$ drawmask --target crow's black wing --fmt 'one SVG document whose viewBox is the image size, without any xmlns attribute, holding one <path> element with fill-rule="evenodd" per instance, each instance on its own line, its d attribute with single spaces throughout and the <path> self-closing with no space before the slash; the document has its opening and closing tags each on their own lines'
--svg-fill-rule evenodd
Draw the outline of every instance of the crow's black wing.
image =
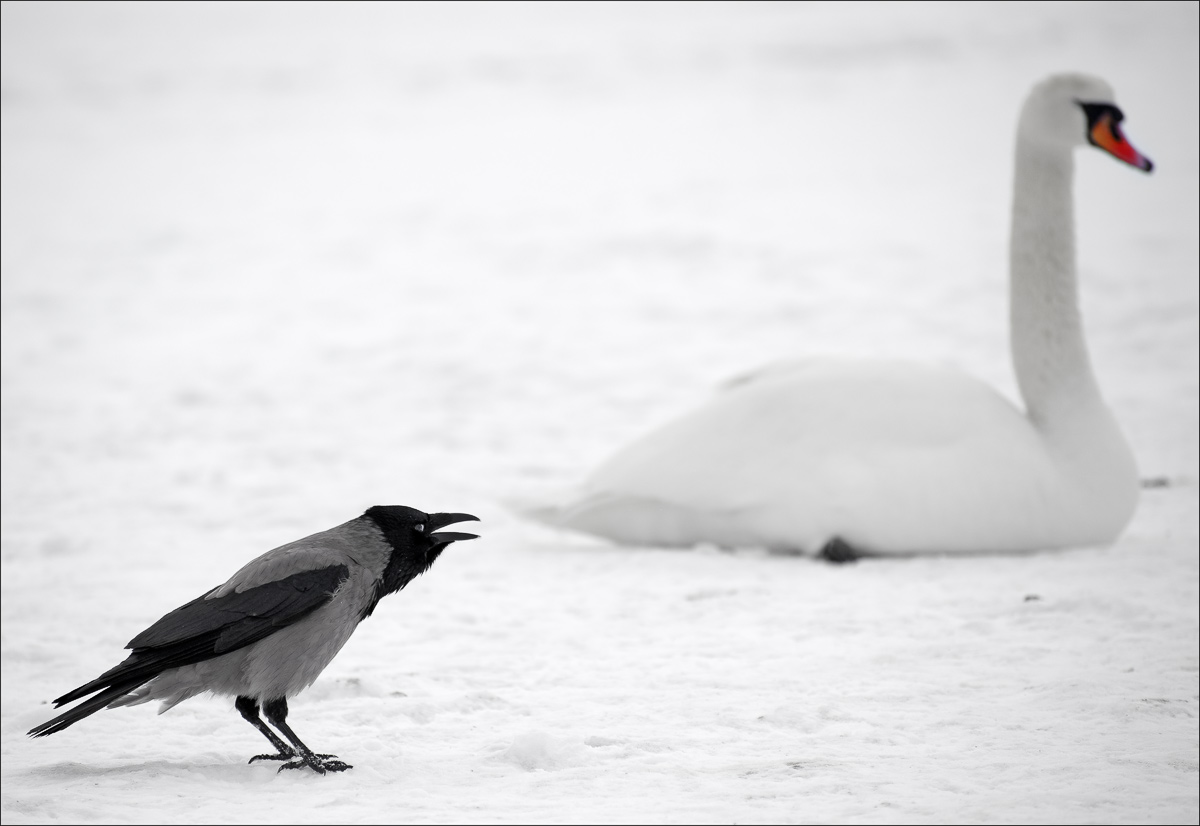
<svg viewBox="0 0 1200 826">
<path fill-rule="evenodd" d="M 124 662 L 92 681 L 56 699 L 54 705 L 59 706 L 100 690 L 120 685 L 132 690 L 168 669 L 201 662 L 251 644 L 303 618 L 328 602 L 349 573 L 344 564 L 297 573 L 279 580 L 211 599 L 201 597 L 172 611 L 135 637 L 126 645 L 134 651 Z"/>
<path fill-rule="evenodd" d="M 241 647 L 269 635 L 273 630 L 289 625 L 327 602 L 348 574 L 348 568 L 343 564 L 294 574 L 283 579 L 214 598 L 200 597 L 169 613 L 132 639 L 126 646 L 136 652 L 168 647 L 202 637 L 213 641 L 212 655 L 218 655 Z"/>
</svg>

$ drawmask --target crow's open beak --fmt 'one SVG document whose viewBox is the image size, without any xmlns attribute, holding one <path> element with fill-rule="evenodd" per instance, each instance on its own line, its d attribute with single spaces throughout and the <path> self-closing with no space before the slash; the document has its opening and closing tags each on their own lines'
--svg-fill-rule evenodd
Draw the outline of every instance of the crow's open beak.
<svg viewBox="0 0 1200 826">
<path fill-rule="evenodd" d="M 426 523 L 430 538 L 441 544 L 478 538 L 476 534 L 457 532 L 449 532 L 433 533 L 443 527 L 465 521 L 479 521 L 478 517 L 463 513 L 438 513 L 430 515 Z"/>
</svg>

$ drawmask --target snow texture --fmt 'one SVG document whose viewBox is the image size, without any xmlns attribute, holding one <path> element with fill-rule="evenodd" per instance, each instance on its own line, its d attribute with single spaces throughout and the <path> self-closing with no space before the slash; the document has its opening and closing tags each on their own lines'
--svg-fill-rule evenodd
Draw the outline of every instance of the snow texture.
<svg viewBox="0 0 1200 826">
<path fill-rule="evenodd" d="M 392 822 L 1197 823 L 1198 605 L 1198 27 L 1196 3 L 231 4 L 3 3 L 2 731 L 4 823 Z M 1146 177 L 1096 152 L 1079 152 L 1076 191 L 1083 312 L 1098 378 L 1149 479 L 1132 525 L 1114 545 L 1015 557 L 877 559 L 841 566 L 754 550 L 621 548 L 519 519 L 503 503 L 577 481 L 615 448 L 705 398 L 720 381 L 772 361 L 810 355 L 882 356 L 953 362 L 1016 398 L 1007 349 L 1007 234 L 1015 112 L 1033 82 L 1064 69 L 1094 72 L 1115 86 L 1131 140 L 1157 164 Z M 245 761 L 266 745 L 225 700 L 196 698 L 158 717 L 150 706 L 104 711 L 53 737 L 30 741 L 24 732 L 52 715 L 48 701 L 121 661 L 129 638 L 271 547 L 341 523 L 377 503 L 478 514 L 480 540 L 451 548 L 430 572 L 382 603 L 312 688 L 291 703 L 293 728 L 312 746 L 355 765 L 344 775 L 321 777 Z"/>
</svg>

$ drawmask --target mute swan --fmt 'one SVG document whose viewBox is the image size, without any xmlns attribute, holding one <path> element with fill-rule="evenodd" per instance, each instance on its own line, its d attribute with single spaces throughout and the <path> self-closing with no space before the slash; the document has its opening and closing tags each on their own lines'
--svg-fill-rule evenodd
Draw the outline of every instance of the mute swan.
<svg viewBox="0 0 1200 826">
<path fill-rule="evenodd" d="M 1010 250 L 1011 352 L 1025 413 L 984 383 L 952 369 L 895 362 L 871 363 L 808 361 L 767 369 L 726 387 L 710 402 L 630 444 L 598 468 L 569 500 L 529 510 L 531 517 L 626 544 L 684 546 L 703 542 L 818 554 L 839 561 L 862 555 L 1015 552 L 1105 543 L 1115 539 L 1132 517 L 1139 492 L 1134 457 L 1100 392 L 1090 364 L 1077 304 L 1072 193 L 1074 147 L 1089 143 L 1148 173 L 1153 165 L 1124 138 L 1111 88 L 1101 79 L 1079 74 L 1058 74 L 1037 83 L 1024 102 L 1017 128 Z"/>
</svg>

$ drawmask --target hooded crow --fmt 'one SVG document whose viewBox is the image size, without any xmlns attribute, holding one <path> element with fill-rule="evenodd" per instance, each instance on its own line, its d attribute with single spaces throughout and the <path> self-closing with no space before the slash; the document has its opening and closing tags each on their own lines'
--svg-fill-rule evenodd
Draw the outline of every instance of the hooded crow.
<svg viewBox="0 0 1200 826">
<path fill-rule="evenodd" d="M 434 532 L 451 524 L 478 519 L 465 513 L 425 513 L 407 506 L 374 506 L 358 517 L 326 531 L 280 546 L 251 561 L 223 584 L 167 614 L 128 642 L 133 653 L 122 663 L 54 701 L 56 707 L 93 695 L 81 704 L 27 732 L 37 738 L 61 731 L 101 709 L 162 700 L 160 713 L 202 692 L 236 697 L 235 706 L 242 716 L 268 739 L 278 753 L 256 755 L 250 760 L 282 760 L 281 770 L 307 767 L 320 774 L 352 768 L 332 755 L 313 753 L 287 725 L 287 700 L 312 684 L 382 597 L 398 591 L 430 567 L 449 543 L 477 538 L 473 533 Z M 284 742 L 259 716 L 260 705 L 267 719 L 289 742 Z"/>
</svg>

